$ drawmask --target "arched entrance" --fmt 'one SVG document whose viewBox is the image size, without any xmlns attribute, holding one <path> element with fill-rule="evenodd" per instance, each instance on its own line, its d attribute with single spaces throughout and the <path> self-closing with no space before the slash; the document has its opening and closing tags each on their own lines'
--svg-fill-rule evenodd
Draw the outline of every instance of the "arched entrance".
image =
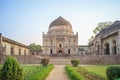
<svg viewBox="0 0 120 80">
<path fill-rule="evenodd" d="M 53 52 L 51 48 L 50 50 L 50 54 L 53 54 Z"/>
<path fill-rule="evenodd" d="M 100 46 L 98 44 L 97 49 L 97 54 L 100 55 L 100 50 L 99 52 Z"/>
<path fill-rule="evenodd" d="M 63 52 L 64 51 L 60 50 L 59 49 L 58 54 L 62 54 Z"/>
<path fill-rule="evenodd" d="M 116 50 L 116 41 L 114 39 L 113 42 L 112 53 L 116 55 L 117 51 Z"/>
<path fill-rule="evenodd" d="M 106 43 L 105 46 L 105 55 L 109 55 L 110 53 L 109 43 Z"/>
<path fill-rule="evenodd" d="M 71 52 L 69 48 L 68 50 L 68 54 L 72 53 Z"/>
<path fill-rule="evenodd" d="M 11 55 L 14 55 L 14 47 L 11 47 Z"/>
</svg>

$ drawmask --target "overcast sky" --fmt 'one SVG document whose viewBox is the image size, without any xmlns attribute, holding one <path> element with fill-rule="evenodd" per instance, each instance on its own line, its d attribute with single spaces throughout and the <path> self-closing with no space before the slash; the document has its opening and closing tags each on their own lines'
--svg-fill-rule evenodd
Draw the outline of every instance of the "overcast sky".
<svg viewBox="0 0 120 80">
<path fill-rule="evenodd" d="M 42 44 L 42 32 L 47 33 L 48 29 L 49 26 L 51 22 L 60 16 L 61 16 L 67 20 L 72 24 L 73 31 L 76 33 L 77 31 L 79 34 L 79 45 L 85 45 L 88 43 L 88 39 L 93 35 L 93 30 L 97 25 L 100 22 L 110 21 L 114 22 L 116 20 L 120 20 L 120 0 L 0 0 L 0 33 L 2 33 L 2 35 L 6 37 L 25 44 L 28 45 L 31 43 L 35 43 L 43 45 Z"/>
</svg>

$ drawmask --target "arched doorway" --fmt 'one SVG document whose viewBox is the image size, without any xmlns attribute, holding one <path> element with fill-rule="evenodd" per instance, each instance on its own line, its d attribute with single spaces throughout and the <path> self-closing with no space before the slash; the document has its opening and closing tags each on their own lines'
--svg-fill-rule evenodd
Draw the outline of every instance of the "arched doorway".
<svg viewBox="0 0 120 80">
<path fill-rule="evenodd" d="M 69 55 L 71 51 L 69 50 L 71 49 L 68 49 L 68 53 Z"/>
<path fill-rule="evenodd" d="M 14 47 L 11 47 L 11 55 L 14 55 Z"/>
<path fill-rule="evenodd" d="M 62 42 L 59 42 L 57 46 L 57 54 L 63 54 L 64 52 L 64 50 Z"/>
<path fill-rule="evenodd" d="M 59 49 L 58 54 L 62 54 L 63 52 L 64 51 L 60 50 Z"/>
<path fill-rule="evenodd" d="M 112 53 L 116 55 L 117 51 L 116 50 L 116 41 L 114 39 L 113 42 Z"/>
<path fill-rule="evenodd" d="M 53 52 L 51 48 L 50 50 L 50 54 L 54 53 Z"/>
<path fill-rule="evenodd" d="M 105 55 L 109 55 L 110 53 L 109 43 L 106 43 L 105 46 Z"/>
<path fill-rule="evenodd" d="M 97 49 L 97 54 L 100 55 L 100 50 L 99 52 L 100 46 L 98 44 Z"/>
</svg>

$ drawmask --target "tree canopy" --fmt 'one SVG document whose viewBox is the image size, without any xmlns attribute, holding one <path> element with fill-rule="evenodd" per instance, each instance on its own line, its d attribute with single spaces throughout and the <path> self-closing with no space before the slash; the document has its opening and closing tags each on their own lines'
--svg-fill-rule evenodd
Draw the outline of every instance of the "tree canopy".
<svg viewBox="0 0 120 80">
<path fill-rule="evenodd" d="M 42 46 L 34 43 L 31 43 L 29 46 L 30 50 L 35 51 L 42 51 Z"/>
<path fill-rule="evenodd" d="M 108 21 L 106 22 L 102 22 L 98 23 L 97 27 L 93 30 L 94 35 L 95 34 L 99 33 L 102 29 L 109 27 L 111 25 L 112 25 L 113 22 Z"/>
<path fill-rule="evenodd" d="M 93 32 L 95 35 L 90 37 L 91 38 L 87 41 L 89 42 L 93 41 L 95 37 L 93 37 L 97 34 L 103 29 L 108 27 L 114 23 L 110 21 L 105 21 L 107 22 L 102 22 L 98 23 L 98 24 L 94 30 L 93 31 Z"/>
</svg>

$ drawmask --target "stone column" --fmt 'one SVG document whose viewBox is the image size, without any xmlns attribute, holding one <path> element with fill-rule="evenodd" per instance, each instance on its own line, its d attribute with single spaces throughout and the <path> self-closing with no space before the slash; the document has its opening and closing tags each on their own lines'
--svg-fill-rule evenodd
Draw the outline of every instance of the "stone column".
<svg viewBox="0 0 120 80">
<path fill-rule="evenodd" d="M 116 42 L 117 54 L 120 54 L 120 29 L 118 32 L 118 38 Z"/>
</svg>

